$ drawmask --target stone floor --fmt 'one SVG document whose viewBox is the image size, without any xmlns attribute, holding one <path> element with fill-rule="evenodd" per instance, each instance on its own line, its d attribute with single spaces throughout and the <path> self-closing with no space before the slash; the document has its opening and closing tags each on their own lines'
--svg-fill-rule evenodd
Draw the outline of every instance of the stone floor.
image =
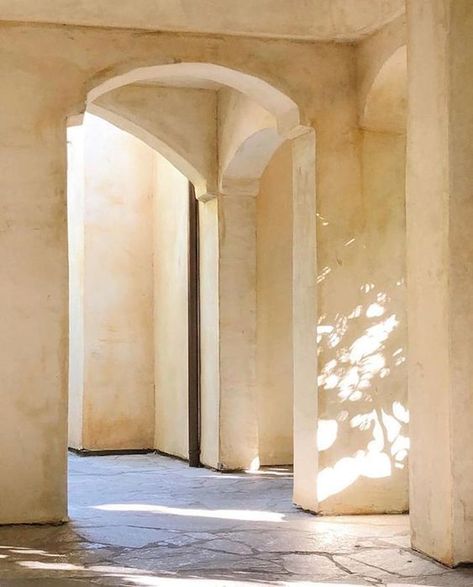
<svg viewBox="0 0 473 587">
<path fill-rule="evenodd" d="M 277 469 L 255 474 L 219 474 L 203 469 L 189 469 L 184 463 L 156 455 L 137 456 L 70 458 L 70 523 L 59 527 L 31 526 L 0 528 L 0 586 L 31 586 L 120 585 L 178 587 L 231 587 L 279 585 L 299 587 L 386 585 L 473 586 L 473 569 L 449 570 L 409 550 L 407 518 L 402 516 L 339 518 L 318 518 L 297 510 L 291 504 L 291 476 L 289 471 Z"/>
</svg>

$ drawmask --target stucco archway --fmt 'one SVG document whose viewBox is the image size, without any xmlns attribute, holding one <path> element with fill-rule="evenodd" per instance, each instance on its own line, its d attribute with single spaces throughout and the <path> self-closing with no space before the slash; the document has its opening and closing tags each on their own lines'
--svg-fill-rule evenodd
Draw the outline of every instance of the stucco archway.
<svg viewBox="0 0 473 587">
<path fill-rule="evenodd" d="M 299 109 L 293 100 L 266 82 L 248 74 L 217 65 L 204 63 L 180 63 L 139 68 L 107 80 L 91 90 L 87 97 L 87 109 L 100 115 L 100 107 L 95 102 L 108 93 L 131 84 L 150 82 L 188 87 L 213 86 L 235 90 L 246 102 L 254 104 L 271 119 L 269 123 L 260 120 L 248 128 L 243 124 L 230 145 L 218 171 L 219 192 L 214 199 L 202 205 L 201 226 L 205 233 L 202 238 L 202 273 L 201 294 L 204 305 L 206 299 L 214 299 L 216 289 L 219 302 L 202 309 L 203 330 L 208 333 L 203 361 L 204 385 L 219 385 L 217 397 L 208 387 L 203 397 L 213 401 L 221 408 L 216 421 L 206 423 L 208 431 L 213 423 L 214 433 L 206 435 L 204 442 L 217 444 L 218 451 L 204 450 L 210 457 L 208 464 L 217 468 L 245 468 L 253 464 L 252 448 L 236 455 L 227 447 L 245 444 L 240 437 L 244 432 L 245 418 L 251 415 L 251 402 L 246 402 L 241 419 L 222 412 L 223 399 L 236 391 L 247 398 L 252 394 L 251 367 L 251 327 L 246 330 L 243 338 L 234 339 L 242 324 L 255 318 L 250 296 L 245 295 L 244 288 L 248 287 L 248 266 L 242 267 L 234 245 L 239 242 L 249 242 L 241 235 L 255 233 L 243 201 L 249 196 L 254 199 L 261 175 L 274 152 L 287 139 L 293 140 L 293 332 L 294 410 L 295 477 L 294 500 L 306 509 L 316 510 L 316 472 L 317 468 L 316 429 L 317 402 L 316 397 L 315 282 L 315 138 L 313 129 L 300 124 Z M 195 175 L 199 194 L 209 199 L 204 177 L 179 157 L 173 149 L 167 155 L 191 179 Z M 105 118 L 164 151 L 159 137 L 147 135 L 142 129 L 102 111 Z M 242 366 L 243 377 L 225 376 L 236 371 L 231 362 Z M 229 410 L 235 407 L 233 400 L 228 401 Z M 241 298 L 249 302 L 243 307 L 240 302 Z M 242 289 L 234 286 L 240 282 Z"/>
<path fill-rule="evenodd" d="M 141 126 L 126 118 L 102 106 L 92 103 L 88 105 L 87 111 L 109 122 L 115 126 L 139 139 L 162 155 L 184 175 L 188 178 L 195 188 L 197 197 L 205 199 L 208 192 L 207 185 L 207 178 L 186 158 L 181 155 L 170 143 L 168 139 L 150 132 Z"/>
</svg>

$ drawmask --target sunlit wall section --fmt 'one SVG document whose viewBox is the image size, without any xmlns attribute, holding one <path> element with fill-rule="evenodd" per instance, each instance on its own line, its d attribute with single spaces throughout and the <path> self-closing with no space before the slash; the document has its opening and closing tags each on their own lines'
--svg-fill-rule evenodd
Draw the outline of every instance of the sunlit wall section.
<svg viewBox="0 0 473 587">
<path fill-rule="evenodd" d="M 188 323 L 187 315 L 188 307 L 188 236 L 189 180 L 159 153 L 155 153 L 154 202 L 154 211 L 153 215 L 154 233 L 153 257 L 154 261 L 154 369 L 155 391 L 155 448 L 165 453 L 184 458 L 188 457 Z"/>
<path fill-rule="evenodd" d="M 262 465 L 284 465 L 293 463 L 293 428 L 292 327 L 292 151 L 290 142 L 286 142 L 275 153 L 262 177 L 257 202 L 256 250 L 257 258 L 256 270 L 257 310 L 257 344 L 256 357 L 259 457 Z"/>
<path fill-rule="evenodd" d="M 329 205 L 318 215 L 318 228 L 324 262 L 319 265 L 320 310 L 318 327 L 319 357 L 319 395 L 320 417 L 318 432 L 320 459 L 318 494 L 321 511 L 325 513 L 371 513 L 400 512 L 408 510 L 408 480 L 407 459 L 409 450 L 406 355 L 407 328 L 405 266 L 405 146 L 406 68 L 405 51 L 401 50 L 382 67 L 371 86 L 360 116 L 361 199 L 343 199 L 343 210 Z M 381 48 L 370 41 L 359 49 L 360 67 L 364 67 Z"/>
<path fill-rule="evenodd" d="M 70 259 L 71 274 L 70 289 L 71 338 L 70 357 L 70 447 L 91 450 L 150 449 L 153 445 L 154 411 L 152 314 L 153 310 L 152 208 L 154 151 L 138 139 L 97 117 L 86 113 L 82 130 L 83 144 L 78 156 L 75 138 L 70 148 L 69 209 Z"/>
</svg>

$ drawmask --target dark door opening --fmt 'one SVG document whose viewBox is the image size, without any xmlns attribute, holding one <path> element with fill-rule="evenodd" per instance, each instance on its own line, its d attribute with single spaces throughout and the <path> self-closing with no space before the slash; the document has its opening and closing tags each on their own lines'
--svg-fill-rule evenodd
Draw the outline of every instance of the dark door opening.
<svg viewBox="0 0 473 587">
<path fill-rule="evenodd" d="M 188 288 L 188 427 L 189 467 L 200 467 L 200 341 L 200 303 L 199 248 L 199 209 L 193 184 L 189 182 L 189 211 Z"/>
</svg>

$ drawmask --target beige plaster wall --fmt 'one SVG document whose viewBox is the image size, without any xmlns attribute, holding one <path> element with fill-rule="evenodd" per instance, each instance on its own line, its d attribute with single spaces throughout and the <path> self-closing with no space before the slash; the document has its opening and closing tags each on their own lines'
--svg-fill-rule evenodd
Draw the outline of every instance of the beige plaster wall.
<svg viewBox="0 0 473 587">
<path fill-rule="evenodd" d="M 333 298 L 320 318 L 319 333 L 321 352 L 319 387 L 321 418 L 319 426 L 320 471 L 319 476 L 319 495 L 322 511 L 338 513 L 394 512 L 406 511 L 408 507 L 407 455 L 409 447 L 408 435 L 407 380 L 406 365 L 407 341 L 405 270 L 405 138 L 401 135 L 394 135 L 365 131 L 362 137 L 363 201 L 357 213 L 362 214 L 362 226 L 348 234 L 340 244 L 333 243 L 334 264 L 318 276 L 329 288 Z M 343 275 L 346 264 L 352 269 L 348 274 Z"/>
<path fill-rule="evenodd" d="M 409 93 L 407 195 L 409 306 L 409 388 L 412 413 L 413 443 L 411 462 L 411 514 L 412 542 L 415 548 L 449 565 L 471 562 L 473 558 L 473 505 L 471 485 L 473 479 L 471 433 L 473 406 L 472 383 L 472 331 L 473 317 L 471 268 L 473 264 L 471 187 L 473 78 L 471 69 L 473 12 L 469 0 L 432 0 L 429 4 L 415 0 L 409 0 L 408 41 L 409 45 L 408 80 Z"/>
<path fill-rule="evenodd" d="M 91 105 L 92 110 L 97 107 L 104 117 L 111 117 L 118 126 L 140 138 L 163 155 L 193 182 L 199 197 L 207 192 L 215 194 L 217 189 L 217 92 L 211 89 L 175 87 L 163 87 L 158 85 L 141 83 L 123 86 L 103 95 Z"/>
<path fill-rule="evenodd" d="M 92 3 L 81 3 L 76 6 L 58 5 L 52 0 L 42 0 L 40 4 L 33 0 L 17 0 L 13 3 L 0 0 L 2 18 L 8 20 L 84 25 L 89 26 L 126 28 L 156 31 L 172 31 L 271 37 L 292 37 L 301 40 L 352 40 L 369 35 L 380 26 L 405 10 L 404 1 L 398 0 L 309 0 L 289 6 L 282 0 L 260 0 L 256 6 L 252 0 L 244 0 L 226 5 L 224 11 L 217 0 L 181 0 L 177 3 L 151 5 L 145 0 L 121 0 L 120 11 L 112 11 L 106 0 L 97 0 Z"/>
<path fill-rule="evenodd" d="M 6 317 L 0 374 L 5 384 L 5 440 L 2 446 L 3 469 L 12 471 L 1 482 L 0 520 L 16 521 L 54 519 L 64 516 L 66 468 L 65 450 L 66 438 L 67 261 L 65 201 L 65 117 L 83 112 L 87 91 L 118 74 L 149 65 L 180 62 L 209 62 L 247 74 L 242 89 L 265 99 L 268 94 L 263 84 L 268 83 L 290 96 L 299 105 L 302 123 L 317 127 L 317 186 L 319 197 L 330 203 L 341 193 L 347 198 L 356 193 L 359 171 L 352 131 L 356 127 L 354 51 L 352 46 L 196 35 L 136 35 L 133 31 L 13 24 L 2 25 L 0 39 L 0 70 L 5 81 L 0 128 L 9 141 L 4 152 L 5 172 L 0 175 L 4 192 L 11 195 L 5 204 L 8 223 L 2 268 L 5 287 L 2 299 Z M 21 450 L 11 441 L 18 426 L 24 431 L 24 444 Z M 311 307 L 301 290 L 297 306 Z M 309 201 L 303 196 L 298 204 L 303 211 Z M 19 500 L 16 489 L 19 485 L 27 488 Z M 305 399 L 310 405 L 314 395 L 304 392 Z M 9 333 L 19 331 L 19 337 L 12 342 Z M 316 461 L 312 450 L 306 462 Z M 308 348 L 306 335 L 301 349 Z M 310 437 L 313 426 L 304 430 Z"/>
<path fill-rule="evenodd" d="M 44 91 L 44 77 L 34 69 L 27 72 L 20 66 L 4 61 L 0 67 L 5 80 L 0 123 L 5 140 L 0 147 L 0 179 L 2 195 L 2 261 L 0 265 L 0 301 L 3 312 L 0 333 L 0 360 L 2 416 L 0 462 L 0 523 L 58 522 L 66 518 L 67 365 L 68 343 L 67 321 L 68 301 L 66 182 L 66 127 L 58 99 Z"/>
<path fill-rule="evenodd" d="M 406 360 L 407 356 L 405 182 L 406 54 L 398 49 L 403 37 L 402 23 L 394 23 L 390 29 L 360 45 L 357 55 L 360 123 L 363 128 L 353 138 L 359 150 L 361 191 L 340 193 L 331 201 L 319 197 L 318 214 L 319 301 L 320 309 L 318 330 L 319 350 L 319 402 L 320 416 L 318 434 L 320 452 L 318 490 L 321 511 L 325 513 L 375 513 L 407 511 L 408 507 L 408 474 L 407 457 L 409 449 Z"/>
<path fill-rule="evenodd" d="M 220 188 L 223 193 L 247 195 L 256 195 L 258 191 L 258 182 L 264 170 L 275 150 L 283 140 L 278 137 L 276 118 L 256 101 L 247 97 L 243 93 L 226 88 L 222 88 L 218 94 L 218 148 L 219 180 Z"/>
<path fill-rule="evenodd" d="M 152 214 L 153 170 L 154 152 L 140 141 L 97 117 L 86 115 L 84 122 L 85 175 L 84 246 L 84 357 L 83 447 L 89 449 L 116 449 L 151 448 L 153 444 L 153 422 L 154 400 L 153 377 Z"/>
<path fill-rule="evenodd" d="M 70 358 L 70 447 L 90 449 L 155 448 L 187 459 L 187 249 L 188 227 L 188 180 L 163 157 L 129 134 L 88 113 L 82 126 L 71 129 L 69 200 L 71 285 Z"/>
<path fill-rule="evenodd" d="M 257 307 L 257 331 L 256 356 L 259 457 L 262 465 L 291 464 L 293 457 L 293 391 L 292 368 L 292 150 L 290 142 L 286 142 L 275 154 L 261 178 L 260 189 L 257 199 L 256 226 L 256 237 L 257 271 L 256 275 Z"/>
<path fill-rule="evenodd" d="M 68 156 L 67 179 L 68 227 L 69 261 L 69 389 L 68 424 L 68 446 L 79 450 L 83 445 L 83 402 L 84 380 L 84 307 L 84 200 L 85 175 L 84 164 L 84 128 L 81 124 L 67 129 L 67 152 Z"/>
<path fill-rule="evenodd" d="M 187 306 L 188 286 L 188 179 L 156 152 L 155 157 L 154 239 L 154 350 L 155 404 L 155 448 L 165 453 L 188 458 L 188 338 L 188 310 Z"/>
<path fill-rule="evenodd" d="M 219 281 L 219 352 L 220 398 L 219 402 L 220 414 L 219 426 L 220 442 L 219 468 L 229 469 L 258 468 L 258 436 L 256 390 L 256 200 L 253 195 L 219 195 L 218 206 L 219 255 L 218 269 Z"/>
<path fill-rule="evenodd" d="M 214 468 L 219 468 L 220 458 L 220 358 L 218 332 L 219 322 L 219 249 L 218 202 L 216 198 L 206 202 L 199 202 L 200 262 L 200 313 L 201 329 L 200 333 L 201 357 L 201 463 Z"/>
</svg>

